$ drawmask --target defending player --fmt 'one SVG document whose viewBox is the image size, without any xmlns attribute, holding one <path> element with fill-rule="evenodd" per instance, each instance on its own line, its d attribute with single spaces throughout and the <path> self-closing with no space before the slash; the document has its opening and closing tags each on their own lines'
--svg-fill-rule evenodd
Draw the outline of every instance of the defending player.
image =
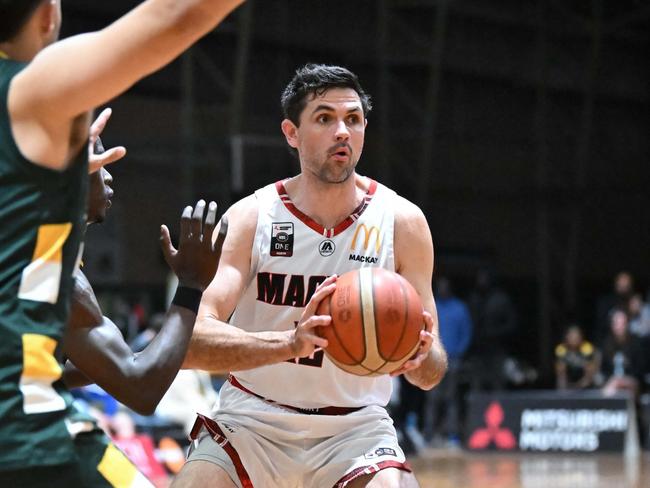
<svg viewBox="0 0 650 488">
<path fill-rule="evenodd" d="M 66 386 L 70 388 L 95 382 L 122 403 L 145 415 L 151 414 L 177 373 L 187 349 L 202 292 L 214 277 L 228 224 L 223 221 L 214 246 L 212 240 L 216 216 L 216 205 L 211 201 L 204 226 L 202 220 L 206 202 L 199 201 L 194 210 L 186 206 L 181 219 L 180 245 L 178 251 L 172 247 L 166 227 L 161 228 L 161 245 L 167 262 L 179 279 L 179 287 L 166 316 L 162 329 L 155 339 L 140 353 L 134 354 L 125 342 L 119 328 L 108 318 L 103 316 L 93 290 L 82 271 L 78 270 L 72 296 L 71 313 L 63 343 L 65 353 L 74 363 L 67 360 L 63 377 Z M 82 467 L 83 485 L 95 488 L 119 486 L 121 480 L 129 480 L 128 486 L 152 486 L 130 461 L 117 449 L 91 419 L 80 412 L 75 411 L 68 421 L 78 431 L 74 441 Z M 112 197 L 112 176 L 104 167 L 90 176 L 88 211 L 88 224 L 103 222 Z M 104 152 L 101 140 L 96 138 L 94 156 L 101 156 Z M 109 457 L 112 461 L 113 467 L 101 467 Z"/>
<path fill-rule="evenodd" d="M 285 117 L 281 128 L 290 147 L 298 153 L 301 169 L 300 175 L 266 186 L 228 209 L 231 224 L 216 277 L 204 295 L 185 367 L 232 373 L 220 393 L 220 402 L 211 419 L 200 418 L 197 445 L 173 486 L 178 487 L 403 487 L 418 486 L 398 444 L 393 424 L 384 407 L 391 396 L 391 380 L 389 376 L 361 377 L 345 373 L 330 362 L 320 349 L 327 343 L 315 334 L 314 327 L 329 324 L 331 317 L 314 315 L 320 301 L 336 287 L 335 275 L 364 266 L 379 266 L 399 272 L 418 290 L 425 308 L 422 344 L 416 356 L 397 371 L 419 388 L 430 389 L 442 379 L 447 359 L 438 337 L 432 289 L 433 247 L 427 221 L 418 207 L 376 182 L 354 171 L 361 155 L 370 103 L 356 76 L 341 66 L 307 65 L 299 69 L 281 96 Z"/>
<path fill-rule="evenodd" d="M 181 218 L 179 250 L 173 248 L 166 225 L 161 227 L 161 246 L 167 263 L 178 277 L 179 285 L 161 330 L 154 340 L 140 353 L 134 354 L 125 342 L 119 329 L 108 317 L 104 317 L 89 282 L 81 270 L 77 271 L 73 292 L 69 326 L 65 335 L 64 350 L 68 360 L 64 374 L 64 381 L 69 388 L 89 384 L 89 379 L 98 384 L 119 401 L 143 415 L 151 415 L 181 366 L 191 335 L 202 292 L 207 288 L 215 274 L 227 229 L 227 222 L 223 221 L 214 244 L 213 239 L 217 207 L 214 202 L 210 202 L 204 226 L 205 201 L 200 200 L 194 209 L 186 207 Z M 88 224 L 103 222 L 112 197 L 112 176 L 104 167 L 90 176 Z M 99 154 L 105 152 L 98 138 L 95 152 Z"/>
<path fill-rule="evenodd" d="M 73 281 L 72 276 L 85 223 L 84 219 L 88 163 L 84 148 L 88 138 L 89 111 L 126 90 L 135 82 L 169 62 L 223 19 L 243 0 L 148 0 L 105 29 L 55 43 L 61 22 L 60 0 L 0 0 L 0 243 L 0 335 L 3 339 L 0 355 L 0 477 L 7 486 L 79 486 L 79 466 L 66 420 L 70 398 L 60 381 L 59 345 L 66 320 Z"/>
</svg>

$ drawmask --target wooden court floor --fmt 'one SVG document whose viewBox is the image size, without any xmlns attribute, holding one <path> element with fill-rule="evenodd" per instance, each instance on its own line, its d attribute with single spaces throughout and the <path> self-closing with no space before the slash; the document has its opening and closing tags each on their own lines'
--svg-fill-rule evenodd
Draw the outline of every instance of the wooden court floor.
<svg viewBox="0 0 650 488">
<path fill-rule="evenodd" d="M 623 455 L 605 454 L 541 454 L 515 453 L 511 454 L 454 452 L 439 450 L 427 450 L 417 457 L 409 459 L 422 488 L 650 488 L 650 453 L 644 452 L 636 459 L 624 459 Z"/>
</svg>

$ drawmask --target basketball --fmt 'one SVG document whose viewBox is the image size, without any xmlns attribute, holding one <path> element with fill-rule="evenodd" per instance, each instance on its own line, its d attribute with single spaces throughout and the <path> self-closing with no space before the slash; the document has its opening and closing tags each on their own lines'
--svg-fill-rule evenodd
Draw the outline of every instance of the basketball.
<svg viewBox="0 0 650 488">
<path fill-rule="evenodd" d="M 417 292 L 408 281 L 396 273 L 380 268 L 363 268 L 345 273 L 338 277 L 335 291 L 320 303 L 317 313 L 333 317 L 331 325 L 319 328 L 319 335 L 329 340 L 325 352 L 331 361 L 346 372 L 361 376 L 376 376 L 393 372 L 414 355 L 420 344 L 420 332 L 424 327 L 422 303 Z"/>
</svg>

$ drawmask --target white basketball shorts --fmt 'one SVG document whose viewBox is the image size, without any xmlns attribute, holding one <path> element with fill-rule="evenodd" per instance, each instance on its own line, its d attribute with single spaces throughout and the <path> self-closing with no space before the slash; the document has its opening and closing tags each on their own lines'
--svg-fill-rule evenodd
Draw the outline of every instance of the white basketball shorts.
<svg viewBox="0 0 650 488">
<path fill-rule="evenodd" d="M 212 419 L 197 420 L 197 425 L 202 424 L 188 458 L 188 462 L 199 460 L 215 463 L 226 471 L 239 488 L 342 488 L 358 477 L 388 468 L 395 468 L 411 471 L 398 444 L 393 422 L 384 408 L 377 406 L 369 406 L 345 415 L 322 415 L 301 413 L 266 401 L 241 390 L 227 382 L 221 389 L 219 405 Z"/>
</svg>

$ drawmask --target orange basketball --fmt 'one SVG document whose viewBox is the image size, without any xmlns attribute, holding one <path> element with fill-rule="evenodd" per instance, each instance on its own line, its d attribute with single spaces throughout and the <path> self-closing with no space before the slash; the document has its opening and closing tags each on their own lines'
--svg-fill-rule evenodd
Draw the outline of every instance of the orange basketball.
<svg viewBox="0 0 650 488">
<path fill-rule="evenodd" d="M 320 303 L 317 314 L 331 315 L 332 319 L 331 325 L 319 328 L 319 334 L 328 340 L 328 347 L 324 350 L 330 360 L 340 368 L 350 373 L 362 376 L 374 376 L 394 372 L 415 353 L 420 343 L 419 334 L 424 327 L 422 303 L 417 292 L 408 281 L 396 273 L 380 268 L 362 268 L 344 274 L 338 277 L 335 291 Z"/>
</svg>

